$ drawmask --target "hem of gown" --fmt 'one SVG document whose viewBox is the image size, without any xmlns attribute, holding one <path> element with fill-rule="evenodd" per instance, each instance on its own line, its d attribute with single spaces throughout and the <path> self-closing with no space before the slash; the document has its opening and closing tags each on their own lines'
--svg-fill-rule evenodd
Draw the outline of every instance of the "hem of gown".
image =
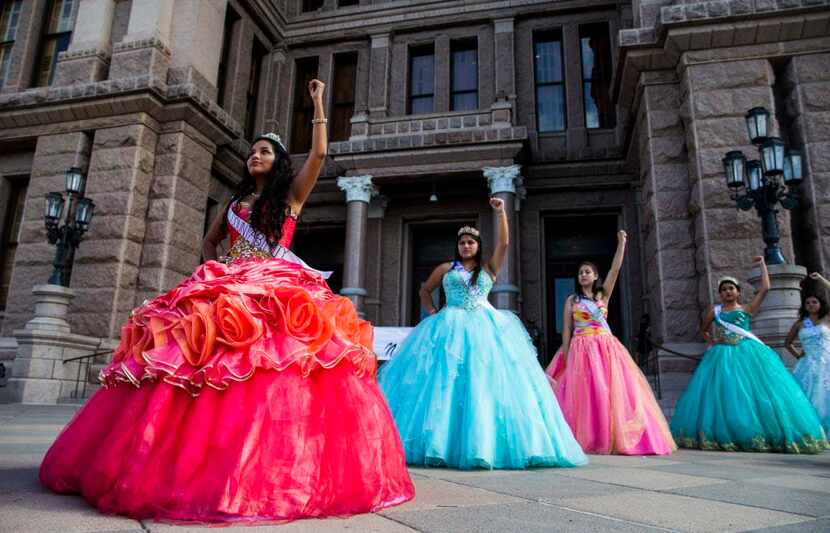
<svg viewBox="0 0 830 533">
<path fill-rule="evenodd" d="M 430 468 L 444 468 L 462 470 L 521 470 L 541 468 L 573 468 L 587 464 L 587 460 L 581 463 L 568 462 L 555 459 L 551 457 L 542 457 L 536 456 L 526 459 L 523 466 L 493 464 L 482 458 L 476 458 L 470 461 L 471 465 L 463 466 L 453 464 L 442 457 L 434 456 L 426 456 L 422 461 L 411 461 L 407 459 L 407 465 L 412 466 Z"/>
<path fill-rule="evenodd" d="M 787 442 L 784 446 L 772 444 L 762 436 L 753 437 L 751 444 L 732 442 L 724 443 L 712 440 L 708 440 L 703 436 L 696 438 L 678 438 L 677 442 L 681 448 L 696 449 L 703 451 L 737 452 L 756 453 L 777 453 L 800 454 L 818 454 L 830 449 L 830 444 L 827 439 L 804 438 L 799 442 Z"/>
<path fill-rule="evenodd" d="M 332 519 L 347 519 L 355 516 L 377 512 L 403 504 L 414 499 L 415 493 L 408 495 L 403 495 L 393 498 L 364 510 L 358 510 L 341 513 L 325 514 L 302 514 L 289 518 L 273 516 L 257 515 L 252 516 L 231 514 L 224 515 L 219 513 L 212 517 L 196 518 L 172 516 L 161 513 L 157 514 L 151 513 L 120 513 L 116 511 L 104 510 L 99 509 L 94 503 L 87 501 L 100 512 L 105 515 L 126 517 L 137 520 L 150 520 L 157 523 L 182 526 L 191 525 L 205 525 L 212 527 L 232 526 L 236 524 L 243 525 L 255 525 L 259 526 L 287 524 L 299 520 Z M 76 492 L 65 492 L 61 494 L 81 494 Z"/>
</svg>

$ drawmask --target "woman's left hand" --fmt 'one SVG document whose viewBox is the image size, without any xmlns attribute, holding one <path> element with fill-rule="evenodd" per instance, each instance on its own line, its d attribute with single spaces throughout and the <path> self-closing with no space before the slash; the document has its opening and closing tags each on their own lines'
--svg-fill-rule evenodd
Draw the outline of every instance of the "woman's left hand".
<svg viewBox="0 0 830 533">
<path fill-rule="evenodd" d="M 326 85 L 321 81 L 317 79 L 312 79 L 309 83 L 308 87 L 311 98 L 316 102 L 322 102 L 322 99 Z"/>
<path fill-rule="evenodd" d="M 490 205 L 494 210 L 498 212 L 500 211 L 504 211 L 504 202 L 501 198 L 491 197 L 490 200 Z"/>
</svg>

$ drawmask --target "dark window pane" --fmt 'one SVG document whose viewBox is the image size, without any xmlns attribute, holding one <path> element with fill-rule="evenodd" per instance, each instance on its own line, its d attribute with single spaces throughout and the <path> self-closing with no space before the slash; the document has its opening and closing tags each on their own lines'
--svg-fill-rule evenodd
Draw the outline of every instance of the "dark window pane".
<svg viewBox="0 0 830 533">
<path fill-rule="evenodd" d="M 452 58 L 452 92 L 477 90 L 477 54 L 475 50 L 465 50 L 467 51 L 454 52 Z"/>
<path fill-rule="evenodd" d="M 342 7 L 353 6 L 359 5 L 359 0 L 338 0 L 338 7 Z"/>
<path fill-rule="evenodd" d="M 300 153 L 310 150 L 312 134 L 312 122 L 314 111 L 314 106 L 308 91 L 308 82 L 317 77 L 318 67 L 318 57 L 296 60 L 296 73 L 294 97 L 291 145 L 290 149 L 292 153 Z"/>
<path fill-rule="evenodd" d="M 259 91 L 265 59 L 267 55 L 267 49 L 255 39 L 252 53 L 251 66 L 248 86 L 246 94 L 246 107 L 245 130 L 247 139 L 252 139 L 256 133 L 255 128 L 258 109 Z"/>
<path fill-rule="evenodd" d="M 537 87 L 538 127 L 541 132 L 563 131 L 565 128 L 565 112 L 564 89 L 563 85 L 548 85 Z"/>
<path fill-rule="evenodd" d="M 434 55 L 423 55 L 412 57 L 411 71 L 412 75 L 411 84 L 411 95 L 414 96 L 429 94 L 433 94 L 434 78 Z"/>
<path fill-rule="evenodd" d="M 464 93 L 456 93 L 452 95 L 452 110 L 459 111 L 466 111 L 478 109 L 478 96 L 477 92 L 466 92 Z"/>
<path fill-rule="evenodd" d="M 586 126 L 590 128 L 613 128 L 616 122 L 614 110 L 610 95 L 610 89 L 612 81 L 612 64 L 609 27 L 607 23 L 598 23 L 580 26 L 579 30 L 582 76 Z"/>
<path fill-rule="evenodd" d="M 431 113 L 434 111 L 433 96 L 429 96 L 425 97 L 413 97 L 411 101 L 411 113 L 414 114 Z"/>
<path fill-rule="evenodd" d="M 228 5 L 226 12 L 223 33 L 223 41 L 217 79 L 217 101 L 218 105 L 223 106 L 227 81 L 227 73 L 229 58 L 229 52 L 234 29 L 240 18 L 236 12 Z"/>
<path fill-rule="evenodd" d="M 561 41 L 548 41 L 546 42 L 537 42 L 535 46 L 536 80 L 537 83 L 558 83 L 563 81 L 562 68 Z"/>
<path fill-rule="evenodd" d="M 350 121 L 354 113 L 357 54 L 336 54 L 335 59 L 333 96 L 334 109 L 330 128 L 332 141 L 346 141 L 350 136 Z"/>
<path fill-rule="evenodd" d="M 19 22 L 22 0 L 13 0 L 9 1 L 0 2 L 0 42 L 13 42 L 16 38 L 16 34 Z"/>
<path fill-rule="evenodd" d="M 5 84 L 11 62 L 12 44 L 8 44 L 0 45 L 0 88 L 2 88 Z"/>
<path fill-rule="evenodd" d="M 323 6 L 324 0 L 303 0 L 302 11 L 305 12 L 315 11 L 319 9 Z"/>
</svg>

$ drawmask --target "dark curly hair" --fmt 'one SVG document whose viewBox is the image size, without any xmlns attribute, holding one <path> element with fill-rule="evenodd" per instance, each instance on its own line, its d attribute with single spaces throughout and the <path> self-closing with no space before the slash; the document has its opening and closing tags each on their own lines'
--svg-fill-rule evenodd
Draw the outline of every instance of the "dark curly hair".
<svg viewBox="0 0 830 533">
<path fill-rule="evenodd" d="M 589 298 L 584 292 L 581 286 L 577 283 L 577 290 L 575 294 L 576 300 L 583 299 L 596 301 L 599 294 L 601 294 L 603 290 L 602 282 L 600 278 L 599 269 L 595 263 L 588 261 L 584 261 L 579 264 L 577 271 L 577 275 L 583 266 L 588 266 L 597 276 L 592 285 L 591 289 L 593 293 L 593 298 Z"/>
<path fill-rule="evenodd" d="M 268 174 L 268 178 L 264 189 L 259 197 L 255 200 L 250 213 L 250 225 L 266 236 L 271 244 L 277 244 L 282 236 L 282 229 L 288 207 L 288 195 L 294 176 L 292 165 L 289 155 L 281 145 L 266 137 L 257 137 L 252 145 L 261 140 L 267 141 L 273 148 L 275 155 L 275 159 L 272 167 Z M 231 199 L 230 205 L 253 193 L 256 187 L 256 181 L 249 171 L 246 160 L 243 177 Z"/>
<path fill-rule="evenodd" d="M 817 292 L 815 293 L 811 292 L 803 295 L 801 306 L 799 310 L 799 317 L 801 321 L 809 317 L 809 313 L 806 308 L 806 300 L 811 297 L 817 299 L 820 305 L 818 315 L 819 319 L 821 319 L 828 315 L 828 302 L 824 295 Z"/>
</svg>

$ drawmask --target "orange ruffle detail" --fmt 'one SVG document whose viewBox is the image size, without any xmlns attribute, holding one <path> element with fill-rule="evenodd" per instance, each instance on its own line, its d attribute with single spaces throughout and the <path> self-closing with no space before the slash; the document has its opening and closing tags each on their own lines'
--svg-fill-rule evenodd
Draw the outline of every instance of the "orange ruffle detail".
<svg viewBox="0 0 830 533">
<path fill-rule="evenodd" d="M 319 274 L 282 259 L 256 259 L 227 265 L 212 260 L 199 267 L 191 277 L 167 293 L 145 303 L 134 311 L 122 330 L 121 342 L 115 351 L 112 363 L 101 372 L 100 379 L 105 387 L 127 382 L 139 387 L 143 380 L 161 380 L 185 389 L 195 396 L 206 386 L 223 390 L 233 382 L 249 380 L 258 369 L 281 371 L 296 364 L 306 377 L 317 368 L 328 369 L 347 360 L 358 375 L 375 374 L 376 360 L 372 350 L 373 330 L 369 323 L 359 318 L 350 300 L 333 293 Z"/>
</svg>

